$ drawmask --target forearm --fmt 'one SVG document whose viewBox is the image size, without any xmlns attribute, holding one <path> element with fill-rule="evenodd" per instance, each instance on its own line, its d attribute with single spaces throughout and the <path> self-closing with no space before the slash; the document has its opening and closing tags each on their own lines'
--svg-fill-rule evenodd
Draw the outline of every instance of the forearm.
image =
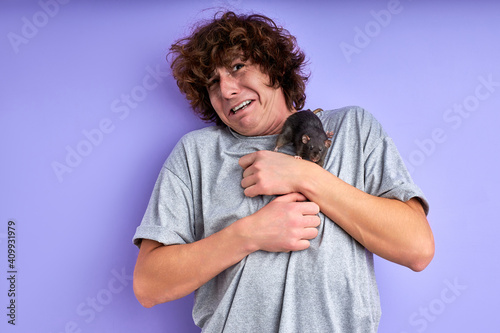
<svg viewBox="0 0 500 333">
<path fill-rule="evenodd" d="M 252 251 L 236 230 L 237 224 L 233 224 L 219 232 L 201 240 L 188 244 L 163 246 L 162 244 L 149 240 L 143 240 L 134 272 L 134 291 L 138 300 L 143 306 L 147 307 L 181 298 L 189 294 L 204 284 L 224 270 L 239 262 Z"/>
<path fill-rule="evenodd" d="M 143 240 L 134 273 L 134 291 L 141 304 L 148 307 L 180 298 L 194 291 L 226 269 L 239 262 L 246 256 L 258 250 L 277 252 L 300 251 L 309 247 L 309 240 L 316 237 L 318 232 L 317 227 L 320 223 L 318 205 L 312 202 L 307 202 L 305 197 L 297 192 L 276 198 L 255 213 L 236 221 L 224 229 L 204 239 L 188 244 L 164 246 L 157 242 L 149 240 Z"/>
<path fill-rule="evenodd" d="M 417 199 L 413 199 L 405 203 L 398 200 L 377 197 L 368 194 L 344 182 L 327 171 L 309 162 L 304 166 L 308 168 L 299 179 L 299 185 L 298 190 L 310 200 L 319 205 L 322 212 L 336 223 L 370 251 L 386 259 L 408 267 L 417 271 L 423 270 L 427 266 L 434 254 L 434 242 L 432 233 L 421 205 Z"/>
</svg>

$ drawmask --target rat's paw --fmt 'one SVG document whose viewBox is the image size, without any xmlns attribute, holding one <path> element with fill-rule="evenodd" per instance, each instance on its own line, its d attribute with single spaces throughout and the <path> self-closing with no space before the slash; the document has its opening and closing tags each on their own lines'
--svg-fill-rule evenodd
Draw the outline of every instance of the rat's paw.
<svg viewBox="0 0 500 333">
<path fill-rule="evenodd" d="M 294 156 L 295 159 L 302 159 L 302 157 L 300 156 Z"/>
</svg>

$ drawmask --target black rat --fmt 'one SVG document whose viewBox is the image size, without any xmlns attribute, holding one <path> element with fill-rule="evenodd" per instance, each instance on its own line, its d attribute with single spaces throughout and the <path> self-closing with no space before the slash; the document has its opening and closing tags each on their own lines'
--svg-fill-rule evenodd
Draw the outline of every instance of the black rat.
<svg viewBox="0 0 500 333">
<path fill-rule="evenodd" d="M 322 123 L 315 113 L 322 110 L 318 109 L 314 111 L 309 110 L 299 111 L 294 113 L 288 117 L 283 126 L 281 133 L 277 139 L 274 151 L 289 143 L 293 143 L 296 153 L 295 157 L 308 160 L 323 166 L 325 156 L 328 149 L 331 145 L 331 140 L 328 140 L 333 136 L 333 132 L 325 132 Z"/>
</svg>

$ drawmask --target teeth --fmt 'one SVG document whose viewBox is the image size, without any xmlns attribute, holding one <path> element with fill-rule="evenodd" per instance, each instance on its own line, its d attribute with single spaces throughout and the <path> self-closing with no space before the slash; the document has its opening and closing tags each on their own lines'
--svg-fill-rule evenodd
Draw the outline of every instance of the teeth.
<svg viewBox="0 0 500 333">
<path fill-rule="evenodd" d="M 238 111 L 246 106 L 252 102 L 249 100 L 246 101 L 242 102 L 241 104 L 232 109 L 232 112 L 236 113 Z"/>
</svg>

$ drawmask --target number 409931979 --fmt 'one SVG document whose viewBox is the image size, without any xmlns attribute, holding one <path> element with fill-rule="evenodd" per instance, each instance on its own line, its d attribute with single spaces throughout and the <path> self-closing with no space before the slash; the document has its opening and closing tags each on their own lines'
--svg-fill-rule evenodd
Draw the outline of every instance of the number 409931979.
<svg viewBox="0 0 500 333">
<path fill-rule="evenodd" d="M 13 270 L 16 266 L 16 238 L 15 221 L 9 221 L 8 224 L 8 235 L 7 233 L 8 240 L 7 238 L 8 246 L 8 257 L 9 269 Z"/>
</svg>

